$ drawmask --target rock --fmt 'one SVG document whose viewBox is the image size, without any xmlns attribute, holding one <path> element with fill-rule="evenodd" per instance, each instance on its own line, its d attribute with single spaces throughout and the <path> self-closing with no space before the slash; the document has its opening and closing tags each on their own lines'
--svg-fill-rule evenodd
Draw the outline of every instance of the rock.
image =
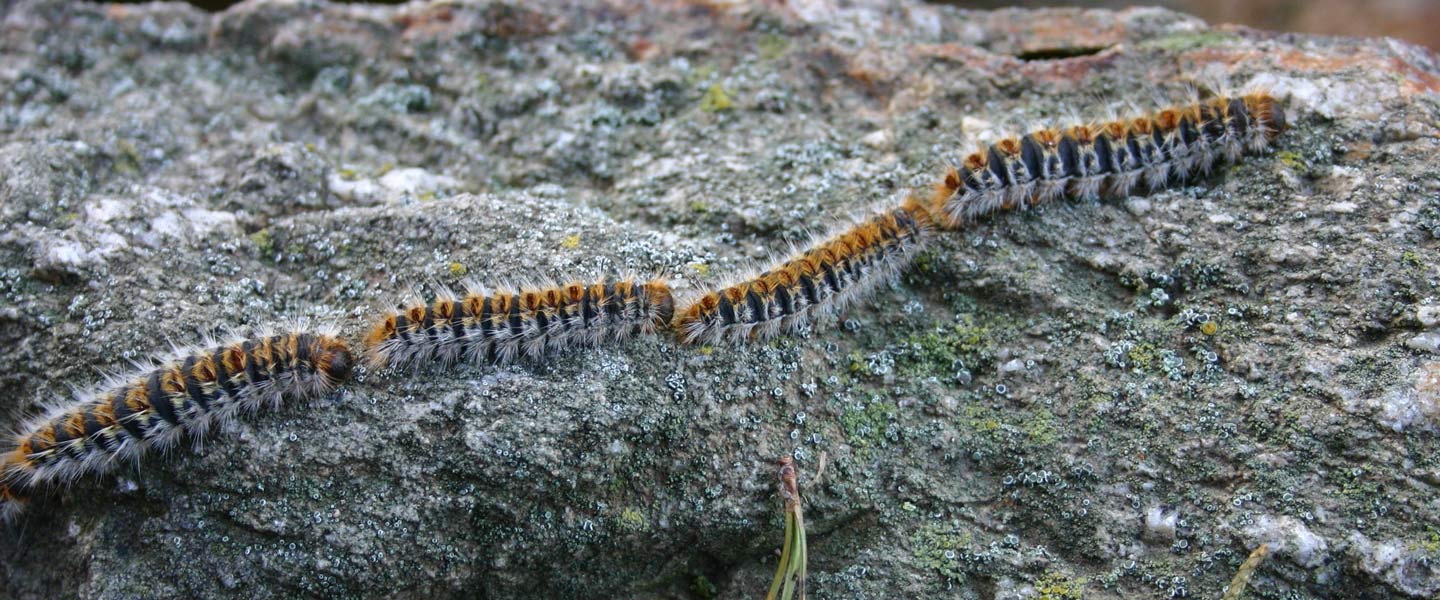
<svg viewBox="0 0 1440 600">
<path fill-rule="evenodd" d="M 661 335 L 563 353 L 538 364 L 383 372 L 365 369 L 332 397 L 247 418 L 166 457 L 42 496 L 0 539 L 0 598 L 297 597 L 755 597 L 768 587 L 783 532 L 774 461 L 793 454 L 800 473 L 814 598 L 1032 597 L 1067 589 L 1093 599 L 1219 597 L 1244 552 L 1273 544 L 1251 587 L 1270 597 L 1432 597 L 1440 392 L 1434 341 L 1440 195 L 1440 74 L 1434 54 L 1398 42 L 1263 32 L 1156 9 L 971 11 L 908 1 L 607 3 L 477 0 L 387 6 L 302 0 L 253 0 L 211 15 L 176 2 L 143 5 L 17 0 L 0 9 L 0 378 L 0 425 L 9 431 L 78 388 L 205 337 L 307 319 L 336 325 L 351 341 L 410 288 L 628 273 L 666 275 L 683 300 L 766 264 L 835 220 L 926 186 L 984 138 L 1184 97 L 1195 81 L 1265 87 L 1286 98 L 1291 126 L 1272 150 L 1168 190 L 1097 202 L 1058 202 L 937 235 L 912 269 L 836 319 L 769 343 L 686 348 Z"/>
<path fill-rule="evenodd" d="M 1250 547 L 1257 547 L 1262 544 L 1269 545 L 1272 555 L 1285 557 L 1306 568 L 1316 568 L 1328 559 L 1329 542 L 1311 531 L 1305 524 L 1289 516 L 1273 517 L 1269 515 L 1262 515 L 1246 530 L 1246 534 L 1251 537 Z"/>
<path fill-rule="evenodd" d="M 1417 319 L 1423 327 L 1432 328 L 1440 325 L 1440 305 L 1432 305 L 1421 306 L 1417 308 Z"/>
<path fill-rule="evenodd" d="M 883 130 L 874 131 L 862 137 L 860 142 L 870 148 L 878 150 L 883 150 L 891 148 L 893 144 L 893 135 L 887 130 Z"/>
<path fill-rule="evenodd" d="M 287 143 L 268 146 L 234 172 L 230 182 L 229 200 L 224 208 L 237 212 L 256 213 L 271 217 L 298 210 L 311 210 L 338 205 L 328 187 L 332 168 L 322 157 L 299 143 Z"/>
<path fill-rule="evenodd" d="M 1148 539 L 1168 544 L 1176 539 L 1178 519 L 1179 515 L 1174 506 L 1157 504 L 1149 508 L 1144 515 L 1144 536 Z"/>
<path fill-rule="evenodd" d="M 404 168 L 390 171 L 381 177 L 379 181 L 380 186 L 387 191 L 394 197 L 406 194 L 432 196 L 439 192 L 449 191 L 459 187 L 460 183 L 451 178 L 430 173 L 422 169 L 414 168 Z"/>
<path fill-rule="evenodd" d="M 1440 331 L 1428 331 L 1409 338 L 1405 343 L 1406 347 L 1416 350 L 1432 353 L 1440 352 Z"/>
<path fill-rule="evenodd" d="M 1414 597 L 1434 597 L 1440 593 L 1440 568 L 1435 565 L 1432 549 L 1416 547 L 1396 539 L 1377 542 L 1358 532 L 1350 538 L 1350 553 L 1359 556 L 1361 569 L 1366 573 L 1389 583 L 1405 594 Z"/>
</svg>

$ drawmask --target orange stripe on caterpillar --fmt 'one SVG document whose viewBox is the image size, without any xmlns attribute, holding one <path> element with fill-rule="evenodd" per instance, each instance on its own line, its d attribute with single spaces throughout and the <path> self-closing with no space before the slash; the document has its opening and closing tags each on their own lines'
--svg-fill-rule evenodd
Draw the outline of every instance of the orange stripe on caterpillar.
<svg viewBox="0 0 1440 600">
<path fill-rule="evenodd" d="M 1245 152 L 1263 152 L 1286 127 L 1285 113 L 1277 100 L 1264 92 L 1238 96 L 1222 96 L 1191 104 L 1167 108 L 1141 117 L 1056 129 L 1041 129 L 1017 138 L 1003 139 L 964 157 L 959 166 L 948 169 L 931 194 L 931 208 L 951 228 L 995 211 L 1032 206 L 1066 196 L 1093 201 L 1103 195 L 1125 197 L 1143 183 L 1152 191 L 1208 173 L 1216 162 L 1238 160 Z"/>
<path fill-rule="evenodd" d="M 277 407 L 285 401 L 312 399 L 330 391 L 349 376 L 353 360 L 345 343 L 330 333 L 293 332 L 270 335 L 182 353 L 180 357 L 120 380 L 117 384 L 55 408 L 21 429 L 15 438 L 13 448 L 0 457 L 0 515 L 36 489 L 70 482 L 86 474 L 105 472 L 117 464 L 137 459 L 149 450 L 167 450 L 188 437 L 198 445 L 213 426 L 264 407 Z"/>
<path fill-rule="evenodd" d="M 923 201 L 911 198 L 900 205 L 874 214 L 758 275 L 696 298 L 676 314 L 673 327 L 684 343 L 712 343 L 726 338 L 738 340 L 763 339 L 801 327 L 813 317 L 837 313 L 860 300 L 875 286 L 893 279 L 923 245 L 931 222 L 930 212 Z"/>
<path fill-rule="evenodd" d="M 591 346 L 609 340 L 619 341 L 637 333 L 651 333 L 671 320 L 674 305 L 670 287 L 662 278 L 643 281 L 629 278 L 588 283 L 575 281 L 559 285 L 506 286 L 506 290 L 490 290 L 470 284 L 462 298 L 443 290 L 429 304 L 418 300 L 401 305 L 378 320 L 364 340 L 369 363 L 376 368 L 414 366 L 434 361 L 444 364 L 494 362 L 503 364 L 522 357 L 533 359 L 576 346 Z"/>
<path fill-rule="evenodd" d="M 28 494 L 17 487 L 12 487 L 9 483 L 0 482 L 0 524 L 11 522 L 26 508 L 29 500 Z M 0 470 L 6 466 L 4 462 L 0 460 Z"/>
</svg>

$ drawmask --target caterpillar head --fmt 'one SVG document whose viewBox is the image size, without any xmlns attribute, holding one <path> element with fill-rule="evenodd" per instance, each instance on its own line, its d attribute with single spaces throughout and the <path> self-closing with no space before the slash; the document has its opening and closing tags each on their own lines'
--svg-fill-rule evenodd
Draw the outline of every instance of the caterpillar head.
<svg viewBox="0 0 1440 600">
<path fill-rule="evenodd" d="M 1243 100 L 1247 110 L 1257 122 L 1265 125 L 1267 137 L 1272 140 L 1287 128 L 1288 124 L 1284 108 L 1278 100 L 1268 93 L 1259 92 L 1244 96 Z"/>
</svg>

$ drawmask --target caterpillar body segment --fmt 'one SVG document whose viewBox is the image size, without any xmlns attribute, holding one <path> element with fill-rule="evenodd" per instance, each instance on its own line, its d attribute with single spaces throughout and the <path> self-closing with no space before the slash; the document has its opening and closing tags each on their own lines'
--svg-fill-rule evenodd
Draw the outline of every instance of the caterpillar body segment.
<svg viewBox="0 0 1440 600">
<path fill-rule="evenodd" d="M 470 283 L 462 297 L 442 290 L 433 301 L 413 300 L 385 313 L 370 330 L 364 342 L 369 364 L 377 368 L 415 366 L 430 363 L 507 363 L 523 358 L 535 360 L 574 347 L 584 347 L 623 340 L 635 334 L 650 333 L 667 324 L 675 311 L 670 286 L 662 279 L 640 280 L 626 278 L 558 284 L 506 286 L 494 290 Z"/>
<path fill-rule="evenodd" d="M 899 206 L 874 213 L 757 275 L 704 294 L 692 300 L 676 314 L 673 327 L 684 343 L 713 343 L 724 339 L 741 340 L 764 339 L 802 327 L 818 316 L 835 314 L 865 298 L 874 287 L 894 279 L 924 245 L 931 225 L 931 216 L 923 201 L 911 198 Z"/>
<path fill-rule="evenodd" d="M 1209 173 L 1216 164 L 1236 161 L 1246 153 L 1264 152 L 1287 124 L 1280 102 L 1263 92 L 1238 96 L 1221 96 L 1188 105 L 1166 108 L 1141 117 L 1074 126 L 1062 129 L 1044 128 L 1019 137 L 1003 139 L 964 157 L 959 165 L 948 170 L 931 195 L 932 210 L 949 227 L 955 227 L 1000 210 L 1021 209 L 1065 197 L 1094 201 L 1104 196 L 1123 197 L 1141 189 L 1156 191 Z"/>
</svg>

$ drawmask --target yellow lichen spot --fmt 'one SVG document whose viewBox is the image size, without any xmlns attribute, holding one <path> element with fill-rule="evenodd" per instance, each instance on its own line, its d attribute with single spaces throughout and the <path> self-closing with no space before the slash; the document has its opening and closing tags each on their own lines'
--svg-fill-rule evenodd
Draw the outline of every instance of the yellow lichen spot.
<svg viewBox="0 0 1440 600">
<path fill-rule="evenodd" d="M 132 174 L 140 172 L 142 158 L 138 149 L 128 140 L 121 139 L 116 142 L 117 151 L 114 163 L 114 169 L 123 174 Z"/>
<path fill-rule="evenodd" d="M 648 521 L 644 515 L 639 509 L 632 507 L 624 507 L 621 512 L 618 519 L 622 528 L 633 531 L 642 531 L 647 530 L 649 526 Z"/>
<path fill-rule="evenodd" d="M 700 107 L 702 111 L 709 112 L 718 112 L 733 109 L 735 104 L 729 95 L 720 84 L 716 83 L 711 86 L 702 98 Z"/>
<path fill-rule="evenodd" d="M 575 249 L 580 246 L 581 234 L 572 234 L 562 239 L 560 246 L 565 249 Z"/>
<path fill-rule="evenodd" d="M 710 271 L 710 266 L 705 263 L 695 263 L 690 266 L 700 275 L 704 276 L 708 275 Z"/>
<path fill-rule="evenodd" d="M 1086 578 L 1071 579 L 1063 574 L 1053 573 L 1047 573 L 1036 582 L 1035 587 L 1038 600 L 1079 600 L 1084 598 L 1083 590 L 1084 586 L 1088 582 Z"/>
<path fill-rule="evenodd" d="M 274 241 L 272 233 L 267 229 L 263 229 L 249 235 L 250 240 L 254 243 L 261 254 L 266 256 L 274 252 Z"/>
<path fill-rule="evenodd" d="M 448 271 L 452 277 L 462 277 L 468 273 L 468 268 L 464 265 L 458 262 L 451 262 L 448 266 Z"/>
<path fill-rule="evenodd" d="M 788 42 L 785 37 L 780 35 L 771 33 L 763 35 L 757 42 L 757 53 L 762 60 L 773 60 L 783 55 L 788 46 Z"/>
<path fill-rule="evenodd" d="M 379 167 L 375 173 L 375 177 L 380 177 L 386 174 L 395 168 L 395 164 L 392 162 L 386 162 Z"/>
<path fill-rule="evenodd" d="M 1150 368 L 1154 363 L 1156 359 L 1156 349 L 1154 345 L 1149 343 L 1142 343 L 1136 345 L 1127 352 L 1127 356 L 1130 360 L 1130 364 L 1138 368 Z"/>
<path fill-rule="evenodd" d="M 714 348 L 711 346 L 706 345 L 699 348 L 698 351 L 701 355 L 705 356 L 709 356 L 713 354 Z"/>
<path fill-rule="evenodd" d="M 1201 333 L 1207 336 L 1214 336 L 1218 331 L 1219 325 L 1214 321 L 1204 321 L 1199 327 Z"/>
<path fill-rule="evenodd" d="M 358 173 L 354 169 L 350 168 L 343 168 L 338 170 L 338 174 L 339 174 L 341 178 L 348 181 L 357 179 Z"/>
</svg>

